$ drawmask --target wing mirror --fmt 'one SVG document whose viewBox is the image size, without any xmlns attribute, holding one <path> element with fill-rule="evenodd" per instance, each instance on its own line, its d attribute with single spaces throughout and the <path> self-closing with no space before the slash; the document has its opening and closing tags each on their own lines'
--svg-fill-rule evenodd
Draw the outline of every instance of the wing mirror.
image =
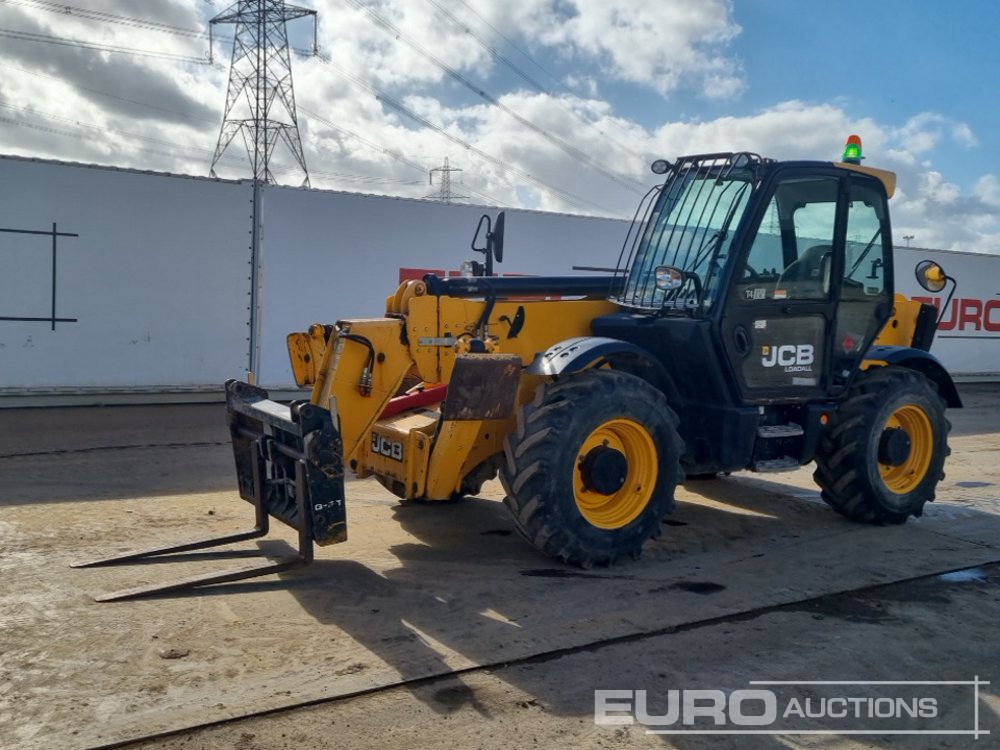
<svg viewBox="0 0 1000 750">
<path fill-rule="evenodd" d="M 939 264 L 933 261 L 925 260 L 918 263 L 915 270 L 917 281 L 922 288 L 930 292 L 935 293 L 941 292 L 945 287 L 950 278 Z"/>
<path fill-rule="evenodd" d="M 917 281 L 922 288 L 933 293 L 938 293 L 944 290 L 948 281 L 952 282 L 951 291 L 941 306 L 935 323 L 939 322 L 947 310 L 957 288 L 957 283 L 954 278 L 948 276 L 938 263 L 928 260 L 923 260 L 918 263 L 915 270 Z"/>
<path fill-rule="evenodd" d="M 473 271 L 473 275 L 480 276 L 493 276 L 493 262 L 501 263 L 503 259 L 503 250 L 505 219 L 505 212 L 501 211 L 493 222 L 488 214 L 483 214 L 480 219 L 471 246 L 472 251 L 483 253 L 485 257 L 485 264 L 479 264 L 474 261 L 468 262 Z M 476 246 L 482 234 L 485 242 L 482 246 Z"/>
<path fill-rule="evenodd" d="M 683 271 L 671 266 L 657 266 L 655 269 L 655 284 L 657 289 L 666 292 L 678 290 L 683 286 L 685 279 L 685 275 Z"/>
</svg>

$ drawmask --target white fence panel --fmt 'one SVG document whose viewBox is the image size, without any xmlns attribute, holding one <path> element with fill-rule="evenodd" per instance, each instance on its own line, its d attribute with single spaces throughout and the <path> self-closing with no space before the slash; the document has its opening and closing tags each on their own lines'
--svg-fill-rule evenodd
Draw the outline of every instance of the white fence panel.
<svg viewBox="0 0 1000 750">
<path fill-rule="evenodd" d="M 941 315 L 939 327 L 931 350 L 954 375 L 967 377 L 1000 374 L 1000 256 L 903 248 L 897 248 L 895 261 L 897 289 L 906 295 L 937 306 L 940 311 L 952 289 L 950 282 L 943 294 L 930 294 L 917 285 L 914 269 L 921 260 L 937 261 L 956 282 L 955 292 L 951 302 Z"/>
<path fill-rule="evenodd" d="M 288 332 L 304 330 L 313 322 L 332 323 L 339 319 L 378 316 L 384 314 L 386 297 L 396 292 L 400 268 L 458 270 L 464 259 L 484 259 L 469 248 L 480 216 L 485 212 L 495 216 L 498 209 L 332 192 L 270 187 L 263 192 L 264 220 L 260 381 L 265 385 L 286 387 L 293 382 L 284 339 Z M 544 274 L 572 274 L 572 265 L 615 266 L 629 223 L 624 221 L 507 209 L 504 262 L 496 267 L 497 273 Z"/>
<path fill-rule="evenodd" d="M 246 375 L 248 352 L 251 187 L 236 183 L 3 158 L 0 167 L 0 238 L 0 393 L 35 392 L 56 389 L 218 389 L 225 378 Z"/>
<path fill-rule="evenodd" d="M 252 188 L 249 184 L 0 157 L 0 237 L 0 399 L 25 394 L 149 391 L 201 391 L 221 395 L 221 383 L 228 377 L 244 377 L 249 364 Z M 497 209 L 272 186 L 263 190 L 263 230 L 260 285 L 260 381 L 271 388 L 292 386 L 284 336 L 312 323 L 381 315 L 387 296 L 395 291 L 401 268 L 457 270 L 465 258 L 483 259 L 469 248 L 480 215 Z M 944 314 L 933 351 L 957 377 L 1000 376 L 1000 257 L 899 248 L 896 263 L 897 290 L 941 306 L 946 295 L 929 295 L 916 284 L 913 269 L 920 259 L 938 260 L 959 283 L 955 298 Z M 573 273 L 572 266 L 614 267 L 629 224 L 624 221 L 508 209 L 504 261 L 497 272 L 539 275 Z"/>
</svg>

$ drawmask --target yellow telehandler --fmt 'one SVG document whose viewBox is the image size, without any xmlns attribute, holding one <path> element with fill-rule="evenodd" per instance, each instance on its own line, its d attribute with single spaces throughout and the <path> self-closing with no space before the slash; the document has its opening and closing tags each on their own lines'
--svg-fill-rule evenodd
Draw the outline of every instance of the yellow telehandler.
<svg viewBox="0 0 1000 750">
<path fill-rule="evenodd" d="M 952 378 L 929 350 L 936 327 L 935 309 L 895 294 L 889 203 L 896 175 L 860 165 L 860 140 L 849 142 L 842 162 L 776 161 L 750 153 L 713 153 L 654 162 L 653 172 L 664 177 L 637 209 L 614 274 L 604 276 L 496 277 L 492 266 L 503 259 L 503 215 L 482 218 L 472 247 L 486 254 L 471 276 L 406 281 L 387 299 L 383 318 L 341 320 L 287 337 L 297 384 L 312 388 L 310 399 L 282 406 L 256 385 L 229 380 L 226 391 L 240 495 L 256 507 L 256 528 L 243 533 L 97 561 L 108 564 L 262 536 L 273 516 L 299 531 L 300 555 L 293 560 L 107 595 L 112 599 L 246 578 L 310 562 L 313 544 L 342 542 L 348 534 L 343 472 L 375 478 L 401 499 L 434 502 L 472 495 L 499 473 L 515 528 L 543 554 L 584 568 L 637 557 L 674 506 L 674 487 L 686 477 L 742 470 L 777 472 L 815 461 L 815 478 L 828 505 L 851 520 L 900 524 L 932 500 L 948 454 L 946 408 L 962 406 Z M 924 261 L 915 271 L 922 287 L 938 293 L 951 280 L 937 264 Z"/>
</svg>

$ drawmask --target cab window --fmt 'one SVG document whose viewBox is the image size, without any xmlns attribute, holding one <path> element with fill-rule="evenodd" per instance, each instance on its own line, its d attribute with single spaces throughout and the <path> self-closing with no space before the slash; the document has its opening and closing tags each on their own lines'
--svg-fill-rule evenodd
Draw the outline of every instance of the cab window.
<svg viewBox="0 0 1000 750">
<path fill-rule="evenodd" d="M 884 219 L 883 214 L 884 202 L 875 190 L 867 186 L 854 184 L 851 190 L 851 199 L 848 210 L 846 245 L 843 298 L 879 296 L 885 288 L 885 265 L 882 239 Z"/>
<path fill-rule="evenodd" d="M 884 319 L 884 312 L 890 309 L 892 261 L 888 213 L 884 194 L 868 182 L 852 177 L 847 215 L 844 270 L 839 303 L 836 315 L 836 330 L 833 350 L 834 360 L 833 374 L 835 382 L 846 382 L 852 370 L 880 329 Z"/>
<path fill-rule="evenodd" d="M 830 295 L 833 260 L 833 243 L 838 193 L 838 181 L 835 177 L 788 179 L 777 187 L 762 218 L 736 288 L 737 299 L 749 303 L 766 300 L 828 300 Z"/>
</svg>

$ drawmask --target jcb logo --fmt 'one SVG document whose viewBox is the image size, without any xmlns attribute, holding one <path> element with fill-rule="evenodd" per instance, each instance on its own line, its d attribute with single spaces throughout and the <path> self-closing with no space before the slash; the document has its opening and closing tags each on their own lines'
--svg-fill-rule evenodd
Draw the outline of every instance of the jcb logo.
<svg viewBox="0 0 1000 750">
<path fill-rule="evenodd" d="M 403 460 L 403 446 L 401 442 L 390 441 L 377 433 L 373 432 L 371 448 L 372 452 L 400 462 Z"/>
<path fill-rule="evenodd" d="M 784 367 L 804 367 L 814 364 L 814 348 L 812 344 L 798 345 L 763 346 L 761 363 L 765 367 L 779 366 Z"/>
</svg>

